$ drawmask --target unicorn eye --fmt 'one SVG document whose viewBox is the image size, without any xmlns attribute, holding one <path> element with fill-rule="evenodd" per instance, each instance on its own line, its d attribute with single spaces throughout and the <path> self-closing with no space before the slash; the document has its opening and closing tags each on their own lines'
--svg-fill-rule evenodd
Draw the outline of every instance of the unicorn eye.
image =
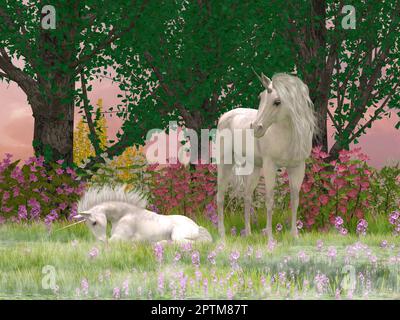
<svg viewBox="0 0 400 320">
<path fill-rule="evenodd" d="M 281 101 L 279 100 L 275 100 L 277 101 L 274 101 L 273 105 L 275 106 L 279 106 L 281 103 Z"/>
<path fill-rule="evenodd" d="M 92 224 L 94 227 L 97 223 L 97 221 L 94 221 Z"/>
</svg>

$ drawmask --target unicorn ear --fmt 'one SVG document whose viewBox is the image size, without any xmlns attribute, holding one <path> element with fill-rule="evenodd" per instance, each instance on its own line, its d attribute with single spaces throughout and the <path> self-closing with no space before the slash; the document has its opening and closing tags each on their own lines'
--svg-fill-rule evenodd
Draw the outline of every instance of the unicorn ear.
<svg viewBox="0 0 400 320">
<path fill-rule="evenodd" d="M 79 213 L 72 218 L 77 219 L 86 219 L 90 217 L 91 215 L 91 213 L 87 212 L 81 212 Z"/>
<path fill-rule="evenodd" d="M 261 81 L 263 85 L 266 89 L 268 89 L 271 83 L 271 79 L 266 76 L 262 73 L 261 74 Z"/>
</svg>

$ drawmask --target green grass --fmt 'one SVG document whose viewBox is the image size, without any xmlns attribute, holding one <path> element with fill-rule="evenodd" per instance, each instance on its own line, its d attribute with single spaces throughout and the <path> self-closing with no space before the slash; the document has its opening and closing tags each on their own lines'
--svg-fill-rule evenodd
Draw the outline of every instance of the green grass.
<svg viewBox="0 0 400 320">
<path fill-rule="evenodd" d="M 399 275 L 400 257 L 400 239 L 390 233 L 390 226 L 379 217 L 376 223 L 370 223 L 370 233 L 360 238 L 353 234 L 342 236 L 334 232 L 327 233 L 301 232 L 299 239 L 293 239 L 286 230 L 278 234 L 274 233 L 277 243 L 274 248 L 268 247 L 267 240 L 260 231 L 266 222 L 259 216 L 258 222 L 253 225 L 253 234 L 246 238 L 228 236 L 224 244 L 218 238 L 216 229 L 207 221 L 198 221 L 211 231 L 215 241 L 210 244 L 197 244 L 187 253 L 180 245 L 172 244 L 164 246 L 163 262 L 159 263 L 154 254 L 153 246 L 149 244 L 115 243 L 107 245 L 96 242 L 83 224 L 59 231 L 64 224 L 56 223 L 50 233 L 43 224 L 20 225 L 16 224 L 7 224 L 0 226 L 0 298 L 23 299 L 112 299 L 115 287 L 121 289 L 121 298 L 134 299 L 158 298 L 163 299 L 196 298 L 207 298 L 224 299 L 231 296 L 240 299 L 252 298 L 257 299 L 309 299 L 334 299 L 339 291 L 341 298 L 400 298 L 400 279 Z M 239 214 L 228 214 L 226 219 L 227 231 L 234 225 L 239 231 L 243 226 L 243 216 Z M 356 287 L 352 295 L 346 286 L 346 267 L 354 271 Z M 41 273 L 46 265 L 55 269 L 54 277 L 57 288 L 46 288 L 50 274 Z M 316 281 L 317 274 L 324 274 L 330 282 L 319 291 Z M 353 256 L 349 256 L 348 249 L 356 243 L 366 244 Z M 230 257 L 232 251 L 240 251 L 237 266 L 231 264 Z M 200 255 L 200 266 L 192 265 L 192 254 L 196 250 Z M 285 215 L 275 215 L 274 224 L 287 221 Z M 215 266 L 207 258 L 211 251 L 216 251 Z M 100 251 L 97 257 L 91 258 L 88 253 L 95 247 Z M 338 253 L 334 260 L 327 256 L 333 246 Z M 85 278 L 89 285 L 87 294 L 81 284 Z M 318 240 L 324 241 L 320 251 L 315 248 Z M 379 246 L 384 239 L 390 244 L 385 249 Z M 173 261 L 177 253 L 181 254 L 180 261 Z M 306 260 L 301 259 L 302 252 L 307 256 Z M 163 278 L 163 286 L 159 286 L 159 279 Z M 204 284 L 207 280 L 207 293 Z"/>
</svg>

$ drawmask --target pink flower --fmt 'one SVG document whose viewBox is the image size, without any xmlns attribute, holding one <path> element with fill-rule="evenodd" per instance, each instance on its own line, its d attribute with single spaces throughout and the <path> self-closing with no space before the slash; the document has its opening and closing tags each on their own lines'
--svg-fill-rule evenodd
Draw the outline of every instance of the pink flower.
<svg viewBox="0 0 400 320">
<path fill-rule="evenodd" d="M 329 156 L 326 152 L 322 151 L 322 146 L 316 146 L 318 147 L 314 147 L 312 151 L 314 155 L 316 158 L 320 158 L 323 159 L 328 157 Z"/>
<path fill-rule="evenodd" d="M 343 188 L 346 184 L 346 181 L 344 179 L 336 178 L 335 180 L 334 178 L 334 183 L 338 188 L 339 189 Z"/>
<path fill-rule="evenodd" d="M 328 204 L 329 200 L 329 197 L 326 195 L 321 195 L 319 198 L 320 203 L 323 205 L 324 205 Z"/>
<path fill-rule="evenodd" d="M 358 191 L 354 189 L 351 189 L 347 194 L 348 197 L 354 199 L 357 197 L 358 193 Z"/>
<path fill-rule="evenodd" d="M 342 173 L 346 171 L 347 170 L 347 166 L 343 164 L 339 164 L 337 167 L 337 172 Z"/>
<path fill-rule="evenodd" d="M 99 249 L 97 247 L 93 247 L 89 252 L 88 254 L 91 259 L 92 259 L 96 258 L 99 254 Z"/>
<path fill-rule="evenodd" d="M 302 188 L 303 192 L 307 193 L 310 192 L 311 188 L 311 184 L 305 182 L 305 183 L 302 184 Z"/>
<path fill-rule="evenodd" d="M 328 191 L 328 195 L 331 196 L 331 197 L 336 195 L 336 190 L 332 189 L 329 189 Z"/>
<path fill-rule="evenodd" d="M 364 182 L 366 181 L 362 182 L 361 183 L 362 190 L 364 190 L 368 189 L 370 185 L 369 182 Z"/>
</svg>

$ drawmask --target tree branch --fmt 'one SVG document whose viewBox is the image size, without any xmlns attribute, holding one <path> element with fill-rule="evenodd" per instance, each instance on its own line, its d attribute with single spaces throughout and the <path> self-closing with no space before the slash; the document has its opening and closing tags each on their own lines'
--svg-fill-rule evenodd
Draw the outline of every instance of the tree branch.
<svg viewBox="0 0 400 320">
<path fill-rule="evenodd" d="M 4 71 L 7 76 L 7 78 L 15 82 L 23 89 L 25 93 L 28 93 L 29 89 L 33 88 L 37 86 L 37 82 L 25 73 L 20 69 L 13 65 L 10 57 L 4 48 L 0 47 L 0 69 Z"/>
<path fill-rule="evenodd" d="M 102 152 L 100 145 L 99 139 L 96 132 L 95 126 L 93 122 L 91 113 L 89 109 L 89 103 L 87 93 L 86 82 L 85 77 L 83 71 L 82 71 L 80 75 L 81 77 L 81 81 L 83 97 L 84 108 L 85 114 L 89 129 L 90 133 L 90 140 L 94 148 L 96 157 L 99 157 Z"/>
<path fill-rule="evenodd" d="M 101 43 L 89 53 L 79 57 L 71 66 L 72 68 L 76 68 L 76 74 L 80 74 L 84 68 L 84 64 L 89 61 L 101 51 L 118 39 L 128 32 L 133 29 L 136 24 L 137 19 L 139 18 L 145 7 L 148 1 L 149 0 L 145 0 L 143 3 L 135 20 L 130 23 L 127 28 L 124 29 L 119 32 L 115 29 L 111 30 L 105 40 Z M 82 52 L 86 49 L 84 48 Z"/>
<path fill-rule="evenodd" d="M 31 65 L 32 67 L 36 67 L 34 61 L 32 57 L 33 55 L 33 51 L 30 43 L 27 36 L 28 31 L 23 27 L 25 26 L 19 26 L 13 21 L 9 15 L 4 9 L 0 7 L 0 17 L 2 17 L 5 22 L 5 25 L 9 28 L 7 29 L 13 30 L 17 33 L 21 34 L 23 36 L 20 38 L 23 42 L 26 38 L 25 45 L 21 47 L 26 49 L 28 50 L 22 54 Z M 21 14 L 18 9 L 18 14 Z"/>
<path fill-rule="evenodd" d="M 381 105 L 376 109 L 373 116 L 363 125 L 362 125 L 360 129 L 358 130 L 350 137 L 349 142 L 351 142 L 361 134 L 373 121 L 377 119 L 377 117 L 385 110 L 383 110 L 385 106 L 386 106 L 393 94 L 389 94 L 385 99 Z M 396 90 L 399 84 L 398 82 L 393 88 L 393 92 Z"/>
</svg>

